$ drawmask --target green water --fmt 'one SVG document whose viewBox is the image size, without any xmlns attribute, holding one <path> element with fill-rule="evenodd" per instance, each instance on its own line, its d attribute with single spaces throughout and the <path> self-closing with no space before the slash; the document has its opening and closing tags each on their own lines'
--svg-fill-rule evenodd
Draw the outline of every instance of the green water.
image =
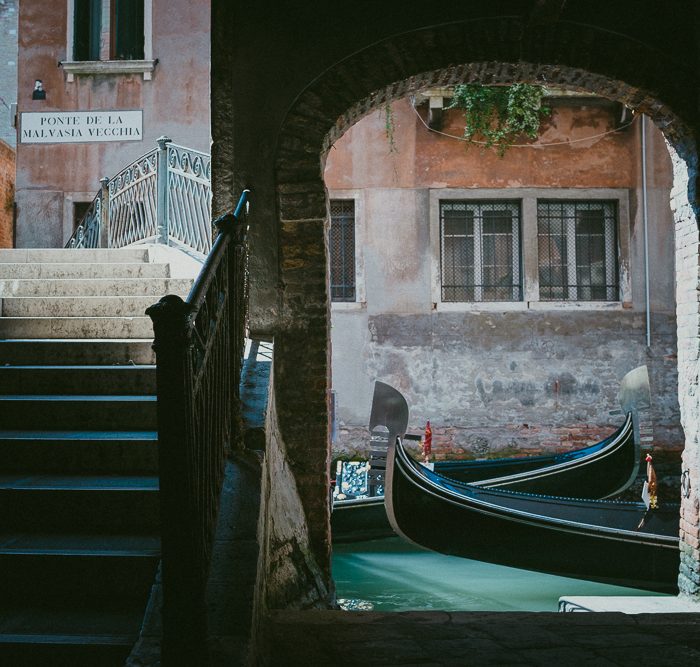
<svg viewBox="0 0 700 667">
<path fill-rule="evenodd" d="M 334 545 L 332 565 L 338 599 L 342 608 L 352 610 L 402 611 L 411 610 L 486 611 L 557 611 L 559 596 L 649 596 L 648 591 L 608 585 L 533 572 L 434 553 L 409 544 L 397 537 L 378 540 Z"/>
</svg>

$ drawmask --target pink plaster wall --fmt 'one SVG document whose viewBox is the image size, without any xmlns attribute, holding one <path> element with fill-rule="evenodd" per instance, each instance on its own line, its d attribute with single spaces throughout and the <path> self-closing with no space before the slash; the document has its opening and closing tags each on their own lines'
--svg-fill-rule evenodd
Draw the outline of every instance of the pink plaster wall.
<svg viewBox="0 0 700 667">
<path fill-rule="evenodd" d="M 429 187 L 484 188 L 547 187 L 574 188 L 634 188 L 638 185 L 639 139 L 635 126 L 600 137 L 614 128 L 614 107 L 576 102 L 570 105 L 554 103 L 550 117 L 545 117 L 537 141 L 523 140 L 529 147 L 509 149 L 502 159 L 496 153 L 428 130 L 417 115 L 426 120 L 426 104 L 415 111 L 407 99 L 393 103 L 395 152 L 390 152 L 386 135 L 384 110 L 372 112 L 355 125 L 337 141 L 328 154 L 325 173 L 326 186 L 332 189 L 380 187 L 407 188 Z M 660 187 L 670 187 L 671 164 L 664 147 L 652 176 Z M 460 137 L 464 128 L 462 112 L 458 110 L 445 111 L 442 132 Z M 663 145 L 662 133 L 655 131 L 650 141 Z"/>
<path fill-rule="evenodd" d="M 14 192 L 15 170 L 15 154 L 13 149 L 0 139 L 0 248 L 11 248 L 13 244 L 13 214 Z"/>
</svg>

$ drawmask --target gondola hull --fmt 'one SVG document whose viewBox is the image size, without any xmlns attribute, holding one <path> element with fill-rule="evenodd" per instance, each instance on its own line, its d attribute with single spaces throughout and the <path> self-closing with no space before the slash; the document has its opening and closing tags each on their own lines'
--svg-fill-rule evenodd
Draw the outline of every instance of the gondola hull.
<svg viewBox="0 0 700 667">
<path fill-rule="evenodd" d="M 533 457 L 508 458 L 477 461 L 444 461 L 435 463 L 435 472 L 456 480 L 485 487 L 550 495 L 565 495 L 581 498 L 601 499 L 616 495 L 627 489 L 637 476 L 640 457 L 639 448 L 635 440 L 632 415 L 628 413 L 622 426 L 609 437 L 591 446 L 565 453 Z"/>
<path fill-rule="evenodd" d="M 608 501 L 587 501 L 539 496 L 480 488 L 455 482 L 429 471 L 410 459 L 400 442 L 388 448 L 385 504 L 390 523 L 397 533 L 417 544 L 438 552 L 510 566 L 578 578 L 663 592 L 675 592 L 679 563 L 678 529 L 679 507 L 649 512 L 642 530 L 636 528 L 647 512 L 643 504 Z"/>
<path fill-rule="evenodd" d="M 480 486 L 551 495 L 564 495 L 585 498 L 604 498 L 621 492 L 628 487 L 637 475 L 639 462 L 639 449 L 635 441 L 632 417 L 629 413 L 622 426 L 613 434 L 599 443 L 582 449 L 557 455 L 472 461 L 435 462 L 435 472 L 454 479 Z M 352 541 L 387 536 L 393 533 L 383 509 L 383 495 L 379 497 L 333 502 L 332 533 L 334 541 Z"/>
</svg>

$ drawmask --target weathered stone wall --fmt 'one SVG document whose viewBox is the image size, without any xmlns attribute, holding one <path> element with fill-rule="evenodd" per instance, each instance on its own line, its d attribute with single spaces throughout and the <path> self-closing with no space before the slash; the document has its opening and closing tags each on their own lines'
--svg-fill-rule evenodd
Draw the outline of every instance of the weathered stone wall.
<svg viewBox="0 0 700 667">
<path fill-rule="evenodd" d="M 258 577 L 256 588 L 256 618 L 261 618 L 267 610 L 289 608 L 303 609 L 326 605 L 332 600 L 327 575 L 319 567 L 310 545 L 308 525 L 299 495 L 296 476 L 290 467 L 284 441 L 279 428 L 275 395 L 270 391 L 266 421 L 266 451 L 263 465 L 260 522 L 258 533 L 260 542 Z M 317 517 L 318 522 L 323 523 L 323 517 Z M 325 511 L 325 522 L 330 521 Z"/>
<path fill-rule="evenodd" d="M 10 109 L 11 105 L 17 101 L 17 62 L 18 40 L 18 0 L 0 0 L 0 139 L 12 147 L 16 146 L 16 131 L 12 124 Z"/>
<path fill-rule="evenodd" d="M 676 299 L 677 303 L 679 396 L 681 420 L 685 434 L 682 468 L 689 484 L 686 492 L 682 493 L 680 530 L 681 540 L 681 567 L 679 577 L 679 588 L 682 594 L 696 597 L 700 596 L 700 521 L 699 517 L 700 495 L 700 370 L 698 366 L 700 349 L 700 242 L 697 217 L 697 203 L 689 199 L 689 186 L 691 194 L 694 189 L 692 185 L 697 173 L 697 165 L 691 164 L 690 168 L 672 152 L 674 159 L 674 188 L 672 194 L 672 202 L 676 223 L 675 235 L 676 243 Z"/>
<path fill-rule="evenodd" d="M 444 447 L 458 458 L 461 453 L 487 454 L 499 449 L 535 449 L 567 445 L 566 429 L 556 436 L 557 429 L 586 427 L 609 428 L 621 420 L 609 413 L 617 408 L 618 383 L 627 372 L 640 365 L 649 365 L 653 396 L 653 417 L 656 444 L 681 449 L 683 437 L 679 424 L 675 359 L 675 321 L 672 315 L 655 315 L 652 319 L 654 335 L 652 348 L 645 348 L 644 315 L 627 312 L 572 312 L 543 315 L 539 312 L 437 313 L 430 315 L 365 315 L 365 329 L 360 340 L 350 340 L 357 327 L 346 323 L 353 315 L 341 311 L 334 314 L 334 350 L 348 352 L 338 363 L 354 367 L 339 379 L 347 394 L 353 389 L 348 385 L 362 383 L 352 396 L 365 398 L 353 412 L 348 406 L 347 425 L 364 427 L 363 443 L 367 446 L 367 422 L 374 378 L 396 386 L 406 397 L 411 409 L 410 427 L 419 433 L 428 418 L 436 429 L 446 428 Z M 484 437 L 490 445 L 484 450 Z"/>
<path fill-rule="evenodd" d="M 0 248 L 13 248 L 14 193 L 15 175 L 15 153 L 12 148 L 0 140 Z"/>
</svg>

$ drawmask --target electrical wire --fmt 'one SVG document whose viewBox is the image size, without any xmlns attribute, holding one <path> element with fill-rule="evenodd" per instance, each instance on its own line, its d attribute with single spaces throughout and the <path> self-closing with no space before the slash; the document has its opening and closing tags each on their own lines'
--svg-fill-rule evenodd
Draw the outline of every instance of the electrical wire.
<svg viewBox="0 0 700 667">
<path fill-rule="evenodd" d="M 616 133 L 628 127 L 635 121 L 634 117 L 629 122 L 615 129 L 587 137 L 572 139 L 565 141 L 532 144 L 510 144 L 508 148 L 537 148 L 572 144 L 577 142 L 588 141 Z M 415 104 L 415 99 L 411 98 L 411 106 L 421 123 L 430 131 L 445 137 L 465 142 L 473 143 L 478 145 L 487 146 L 487 142 L 468 139 L 462 136 L 453 135 L 431 128 L 425 121 L 418 111 Z"/>
</svg>

